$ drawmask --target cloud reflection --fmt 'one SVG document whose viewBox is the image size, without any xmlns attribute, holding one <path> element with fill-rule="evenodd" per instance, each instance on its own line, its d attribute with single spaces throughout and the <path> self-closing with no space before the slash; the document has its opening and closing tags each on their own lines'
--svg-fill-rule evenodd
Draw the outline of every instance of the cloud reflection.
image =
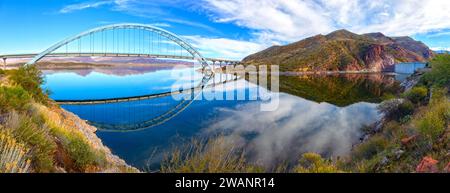
<svg viewBox="0 0 450 193">
<path fill-rule="evenodd" d="M 260 111 L 260 102 L 255 102 L 239 105 L 232 109 L 224 108 L 217 108 L 219 117 L 211 122 L 211 125 L 206 133 L 224 132 L 228 138 L 236 141 L 238 146 L 243 146 L 249 155 L 250 160 L 262 165 L 270 167 L 276 163 L 285 160 L 296 161 L 302 152 L 314 152 L 319 153 L 325 156 L 339 156 L 348 154 L 353 144 L 358 140 L 361 135 L 361 127 L 373 123 L 381 117 L 376 108 L 376 104 L 361 102 L 345 107 L 339 107 L 326 103 L 317 103 L 287 94 L 281 93 L 280 98 L 281 103 L 277 111 L 269 112 L 264 112 Z"/>
</svg>

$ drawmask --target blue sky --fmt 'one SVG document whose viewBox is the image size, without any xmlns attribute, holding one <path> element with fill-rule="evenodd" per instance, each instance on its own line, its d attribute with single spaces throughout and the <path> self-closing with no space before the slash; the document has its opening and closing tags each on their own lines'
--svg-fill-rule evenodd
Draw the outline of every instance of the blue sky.
<svg viewBox="0 0 450 193">
<path fill-rule="evenodd" d="M 126 22 L 151 24 L 171 31 L 183 37 L 200 50 L 206 57 L 217 57 L 237 59 L 275 44 L 284 44 L 302 39 L 317 34 L 325 34 L 337 29 L 345 28 L 357 33 L 380 32 L 392 36 L 402 36 L 407 35 L 424 42 L 433 49 L 450 49 L 450 1 L 434 0 L 423 1 L 419 0 L 376 0 L 372 1 L 360 0 L 349 1 L 345 0 L 199 0 L 195 1 L 185 0 L 92 0 L 85 1 L 78 0 L 0 0 L 0 54 L 39 52 L 47 48 L 60 40 L 91 28 L 109 24 Z"/>
</svg>

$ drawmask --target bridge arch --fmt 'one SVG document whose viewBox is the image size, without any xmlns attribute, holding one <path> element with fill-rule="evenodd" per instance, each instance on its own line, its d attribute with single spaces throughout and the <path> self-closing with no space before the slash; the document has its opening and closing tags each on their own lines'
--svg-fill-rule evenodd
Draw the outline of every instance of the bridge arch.
<svg viewBox="0 0 450 193">
<path fill-rule="evenodd" d="M 157 34 L 161 36 L 166 38 L 184 49 L 192 55 L 193 59 L 197 61 L 202 65 L 202 69 L 206 70 L 207 74 L 213 73 L 214 69 L 210 66 L 205 58 L 191 45 L 178 36 L 173 33 L 158 27 L 152 26 L 153 25 L 130 23 L 123 23 L 121 24 L 115 24 L 98 27 L 81 33 L 72 37 L 70 37 L 55 44 L 49 48 L 37 55 L 29 61 L 26 65 L 33 65 L 46 56 L 62 47 L 83 37 L 100 32 L 117 29 L 137 29 L 146 30 Z"/>
<path fill-rule="evenodd" d="M 189 53 L 192 57 L 188 58 L 195 60 L 201 64 L 203 77 L 198 85 L 189 92 L 181 94 L 191 96 L 180 101 L 175 107 L 168 110 L 157 116 L 145 121 L 132 124 L 108 124 L 88 121 L 93 125 L 96 126 L 101 130 L 108 131 L 133 131 L 150 128 L 164 123 L 176 116 L 190 105 L 200 95 L 202 90 L 206 87 L 210 79 L 214 77 L 214 68 L 207 59 L 202 56 L 200 52 L 187 42 L 173 33 L 157 27 L 145 24 L 125 23 L 117 24 L 102 26 L 83 32 L 63 40 L 53 45 L 44 51 L 35 56 L 27 63 L 24 65 L 33 65 L 48 55 L 50 57 L 54 54 L 58 55 L 61 53 L 54 53 L 55 51 L 73 42 L 77 42 L 82 38 L 98 33 L 110 30 L 114 31 L 115 29 L 126 30 L 130 29 L 145 30 L 153 33 L 158 35 L 164 38 L 172 43 L 177 45 Z M 128 53 L 127 56 L 136 55 L 140 56 L 142 55 L 155 56 L 148 54 L 132 54 Z M 96 56 L 95 51 L 88 53 L 88 56 Z M 89 104 L 90 99 L 83 101 L 77 101 L 79 102 Z M 187 57 L 179 58 L 173 55 L 174 59 L 187 59 Z M 137 96 L 134 98 L 143 98 L 147 98 L 142 96 Z M 119 99 L 117 103 L 123 103 Z M 68 53 L 61 55 L 68 56 Z M 77 53 L 82 53 L 79 49 Z"/>
</svg>

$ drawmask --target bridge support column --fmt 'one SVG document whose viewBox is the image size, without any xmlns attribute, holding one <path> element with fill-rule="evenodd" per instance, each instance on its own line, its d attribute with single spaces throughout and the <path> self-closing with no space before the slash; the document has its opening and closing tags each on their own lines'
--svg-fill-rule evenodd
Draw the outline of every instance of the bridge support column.
<svg viewBox="0 0 450 193">
<path fill-rule="evenodd" d="M 6 59 L 7 61 L 7 59 L 5 56 L 3 59 L 3 65 L 4 63 L 3 67 L 5 71 L 7 66 Z"/>
<path fill-rule="evenodd" d="M 222 82 L 222 76 L 223 70 L 222 72 L 222 67 L 221 63 L 219 63 L 220 73 L 220 80 L 219 80 L 221 84 Z"/>
<path fill-rule="evenodd" d="M 216 83 L 215 79 L 215 75 L 213 78 L 213 87 L 215 87 Z M 213 61 L 212 60 L 213 64 L 213 69 L 215 72 L 215 63 L 217 62 Z"/>
</svg>

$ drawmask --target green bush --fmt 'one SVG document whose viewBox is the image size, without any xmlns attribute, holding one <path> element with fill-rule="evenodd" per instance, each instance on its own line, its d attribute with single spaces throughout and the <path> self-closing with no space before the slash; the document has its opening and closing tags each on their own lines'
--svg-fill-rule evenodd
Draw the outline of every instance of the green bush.
<svg viewBox="0 0 450 193">
<path fill-rule="evenodd" d="M 357 158 L 355 159 L 360 160 L 367 159 L 368 160 L 372 158 L 379 153 L 385 150 L 389 143 L 387 139 L 380 135 L 375 135 L 370 138 L 366 141 L 356 146 L 352 153 L 352 157 Z"/>
<path fill-rule="evenodd" d="M 53 135 L 57 137 L 75 165 L 76 169 L 80 171 L 85 171 L 89 168 L 93 166 L 103 166 L 106 161 L 105 155 L 99 152 L 94 150 L 87 141 L 81 134 L 76 132 L 72 132 L 66 129 L 60 128 L 51 128 Z"/>
<path fill-rule="evenodd" d="M 428 94 L 428 90 L 426 87 L 420 86 L 418 87 L 414 87 L 410 90 L 404 93 L 404 96 L 412 102 L 416 104 L 421 103 L 425 100 Z"/>
<path fill-rule="evenodd" d="M 40 71 L 34 66 L 29 66 L 25 67 L 20 67 L 20 68 L 16 70 L 12 70 L 9 72 L 10 76 L 9 78 L 16 84 L 19 85 L 27 91 L 35 100 L 35 101 L 40 102 L 44 104 L 47 104 L 48 98 L 48 92 L 43 90 L 41 86 L 44 82 L 41 71 Z"/>
<path fill-rule="evenodd" d="M 9 111 L 14 110 L 20 111 L 24 109 L 25 105 L 30 102 L 31 98 L 27 91 L 25 91 L 22 87 L 18 86 L 14 86 L 16 87 L 0 87 L 0 113 L 4 113 Z"/>
<path fill-rule="evenodd" d="M 391 100 L 385 101 L 378 106 L 378 108 L 384 115 L 388 120 L 394 120 L 398 121 L 404 117 L 412 114 L 414 110 L 414 106 L 411 101 L 410 101 L 406 99 L 393 99 Z"/>
<path fill-rule="evenodd" d="M 339 170 L 336 165 L 331 162 L 330 160 L 326 160 L 322 158 L 319 154 L 313 153 L 306 153 L 302 155 L 302 156 L 297 167 L 294 168 L 294 172 L 301 173 L 340 173 L 344 171 Z"/>
<path fill-rule="evenodd" d="M 447 91 L 444 89 L 433 89 L 433 93 L 430 105 L 423 112 L 417 116 L 416 121 L 416 125 L 420 133 L 431 140 L 435 140 L 438 136 L 444 132 L 447 126 L 448 119 L 450 118 L 450 103 L 445 95 Z"/>
<path fill-rule="evenodd" d="M 422 78 L 421 81 L 423 83 L 430 86 L 435 85 L 448 88 L 450 85 L 450 54 L 440 54 L 436 56 L 429 62 L 430 67 L 432 68 L 431 72 L 426 73 Z"/>
</svg>

